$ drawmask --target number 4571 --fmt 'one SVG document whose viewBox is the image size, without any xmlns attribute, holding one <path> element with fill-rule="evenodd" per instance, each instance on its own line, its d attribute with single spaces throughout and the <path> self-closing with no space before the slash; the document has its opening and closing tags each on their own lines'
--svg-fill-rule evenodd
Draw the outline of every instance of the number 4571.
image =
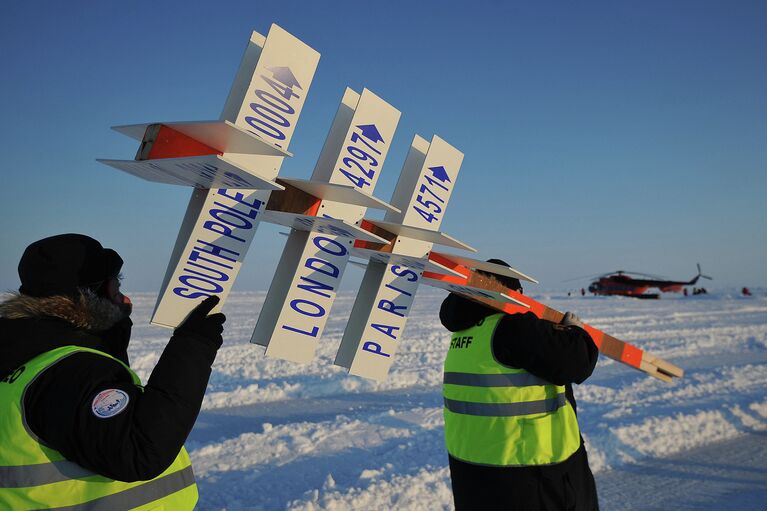
<svg viewBox="0 0 767 511">
<path fill-rule="evenodd" d="M 424 184 L 422 184 L 419 191 L 422 192 L 416 198 L 416 202 L 427 209 L 423 209 L 417 205 L 414 206 L 415 211 L 419 213 L 426 221 L 430 223 L 437 219 L 436 215 L 442 212 L 442 206 L 431 200 L 425 200 L 424 197 L 427 193 L 437 201 L 444 203 L 444 200 L 438 196 Z"/>
</svg>

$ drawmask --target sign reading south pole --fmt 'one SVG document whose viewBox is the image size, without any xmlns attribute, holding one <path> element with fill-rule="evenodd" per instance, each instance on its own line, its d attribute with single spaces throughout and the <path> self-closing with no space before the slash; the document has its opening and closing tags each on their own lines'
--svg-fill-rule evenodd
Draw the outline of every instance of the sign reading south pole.
<svg viewBox="0 0 767 511">
<path fill-rule="evenodd" d="M 221 299 L 218 309 L 222 306 L 235 280 L 260 220 L 259 216 L 269 198 L 270 190 L 213 188 L 209 189 L 196 188 L 192 195 L 169 263 L 151 323 L 168 327 L 176 327 L 202 298 L 214 295 Z M 259 137 L 282 151 L 287 150 L 312 81 L 320 54 L 278 26 L 272 25 L 266 39 L 254 31 L 220 118 Z M 251 154 L 230 152 L 223 155 L 228 161 L 268 180 L 276 177 L 283 159 L 283 155 Z"/>
<path fill-rule="evenodd" d="M 267 356 L 305 363 L 313 359 L 317 344 L 322 334 L 350 255 L 349 250 L 354 237 L 340 235 L 333 232 L 292 230 L 290 234 L 252 336 L 251 342 L 266 346 Z M 372 194 L 379 177 L 400 117 L 400 112 L 366 88 L 361 95 L 347 89 L 312 175 L 313 181 L 350 186 L 366 194 Z M 343 220 L 351 224 L 359 222 L 365 213 L 366 207 L 336 201 L 322 200 L 317 211 L 318 216 Z"/>
</svg>

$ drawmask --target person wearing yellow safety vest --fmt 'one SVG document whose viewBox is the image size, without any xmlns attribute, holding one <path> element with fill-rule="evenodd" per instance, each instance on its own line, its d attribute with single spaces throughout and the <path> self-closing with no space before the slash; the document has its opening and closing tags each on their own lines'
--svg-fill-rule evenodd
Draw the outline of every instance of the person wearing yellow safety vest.
<svg viewBox="0 0 767 511">
<path fill-rule="evenodd" d="M 598 509 L 596 488 L 578 426 L 572 384 L 582 382 L 591 375 L 598 357 L 598 350 L 576 316 L 568 312 L 560 325 L 543 320 L 530 313 L 508 315 L 451 293 L 441 305 L 440 321 L 452 334 L 444 366 L 443 388 L 446 441 L 455 506 L 457 510 L 492 509 L 535 511 L 540 510 L 594 511 Z M 511 289 L 522 291 L 519 279 L 487 274 Z M 501 260 L 490 259 L 495 263 L 509 266 Z"/>
<path fill-rule="evenodd" d="M 211 296 L 194 308 L 168 342 L 144 387 L 129 366 L 127 349 L 132 325 L 130 300 L 120 292 L 122 257 L 92 238 L 78 234 L 63 234 L 33 242 L 24 252 L 19 265 L 20 291 L 5 297 L 0 304 L 0 509 L 19 511 L 35 509 L 100 510 L 193 510 L 198 496 L 190 459 L 183 445 L 197 418 L 216 354 L 222 343 L 224 314 L 209 314 L 219 299 Z"/>
</svg>

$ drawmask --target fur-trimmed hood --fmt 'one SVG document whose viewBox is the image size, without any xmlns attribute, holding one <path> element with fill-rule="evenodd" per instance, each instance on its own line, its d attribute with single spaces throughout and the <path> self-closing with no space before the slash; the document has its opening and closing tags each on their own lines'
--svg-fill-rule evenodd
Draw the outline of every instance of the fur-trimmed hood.
<svg viewBox="0 0 767 511">
<path fill-rule="evenodd" d="M 0 379 L 28 360 L 40 354 L 64 345 L 77 345 L 104 351 L 127 361 L 126 347 L 130 336 L 130 322 L 125 311 L 119 306 L 89 290 L 82 290 L 77 298 L 66 296 L 36 297 L 10 292 L 0 304 Z"/>
<path fill-rule="evenodd" d="M 67 296 L 33 297 L 16 292 L 0 304 L 0 317 L 8 319 L 58 318 L 69 323 L 78 329 L 94 332 L 106 331 L 119 321 L 125 317 L 125 312 L 121 310 L 119 306 L 87 289 L 82 289 L 77 299 Z"/>
</svg>

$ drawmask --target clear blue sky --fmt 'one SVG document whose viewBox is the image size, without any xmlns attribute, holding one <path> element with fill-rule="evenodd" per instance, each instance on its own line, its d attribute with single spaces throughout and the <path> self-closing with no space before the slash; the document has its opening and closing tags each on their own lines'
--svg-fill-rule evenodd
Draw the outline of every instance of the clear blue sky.
<svg viewBox="0 0 767 511">
<path fill-rule="evenodd" d="M 711 286 L 766 286 L 767 278 L 767 3 L 758 1 L 528 2 L 477 1 L 297 2 L 203 2 L 32 1 L 4 3 L 0 24 L 0 146 L 2 150 L 0 289 L 17 288 L 16 263 L 27 243 L 60 232 L 81 232 L 95 237 L 124 255 L 127 290 L 158 290 L 191 190 L 146 182 L 97 163 L 94 158 L 132 158 L 136 143 L 110 130 L 109 126 L 160 120 L 200 120 L 218 118 L 251 30 L 265 34 L 274 21 L 323 55 L 289 150 L 296 156 L 283 164 L 281 175 L 306 178 L 311 172 L 345 86 L 370 89 L 403 112 L 401 121 L 375 195 L 388 201 L 413 134 L 442 136 L 467 155 L 442 230 L 480 249 L 479 257 L 502 257 L 551 289 L 569 277 L 625 268 L 680 278 L 692 277 L 697 260 L 715 280 Z M 262 223 L 234 290 L 266 289 L 285 240 L 276 227 Z M 353 282 L 360 272 L 350 268 L 346 276 Z"/>
</svg>

